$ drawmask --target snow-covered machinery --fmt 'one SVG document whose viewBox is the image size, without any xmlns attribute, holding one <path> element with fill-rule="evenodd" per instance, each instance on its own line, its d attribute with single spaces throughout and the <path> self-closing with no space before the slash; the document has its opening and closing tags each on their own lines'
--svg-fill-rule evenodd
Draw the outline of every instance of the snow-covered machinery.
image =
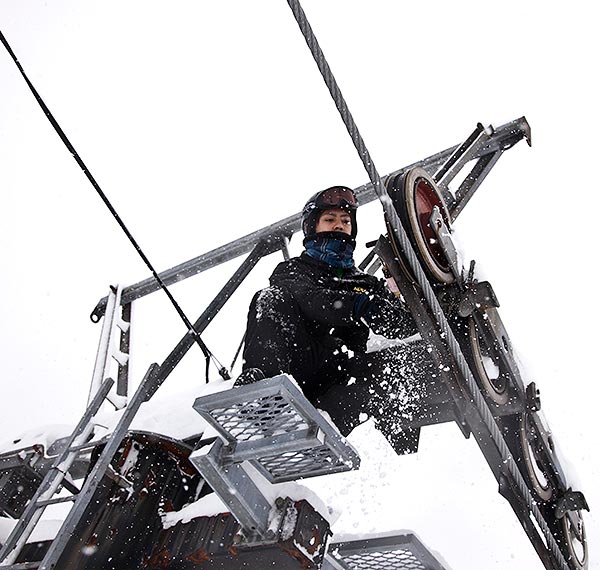
<svg viewBox="0 0 600 570">
<path fill-rule="evenodd" d="M 332 540 L 327 515 L 311 497 L 301 497 L 290 481 L 359 467 L 358 454 L 284 376 L 233 389 L 227 380 L 204 395 L 196 394 L 187 401 L 187 409 L 205 419 L 202 428 L 177 438 L 133 428 L 132 423 L 195 342 L 191 334 L 186 334 L 161 365 L 153 364 L 133 395 L 129 393 L 128 362 L 131 303 L 159 289 L 154 278 L 124 288 L 114 287 L 92 312 L 92 321 L 104 320 L 87 410 L 72 435 L 56 434 L 47 441 L 16 441 L 11 449 L 0 451 L 0 567 L 16 569 L 203 568 L 297 568 L 358 569 L 409 568 L 445 570 L 412 534 L 352 542 Z M 418 279 L 410 252 L 399 243 L 392 228 L 376 241 L 361 267 L 372 273 L 380 270 L 398 288 L 440 373 L 421 381 L 419 408 L 397 427 L 403 435 L 396 447 L 403 452 L 417 452 L 421 427 L 442 422 L 456 422 L 466 438 L 473 434 L 499 485 L 499 492 L 508 500 L 546 569 L 581 570 L 588 566 L 587 544 L 581 511 L 588 508 L 583 494 L 571 488 L 556 454 L 553 439 L 540 416 L 540 398 L 536 386 L 522 378 L 490 283 L 477 281 L 473 263 L 468 270 L 460 266 L 451 237 L 451 225 L 504 151 L 531 134 L 523 117 L 498 128 L 478 126 L 465 142 L 385 176 L 387 190 L 427 279 L 433 298 Z M 288 239 L 301 228 L 299 213 L 161 273 L 162 281 L 168 285 L 243 255 L 247 257 L 193 325 L 198 334 L 203 331 L 262 257 L 281 250 L 286 258 Z M 47 505 L 73 502 L 61 525 L 44 533 L 41 516 Z M 108 401 L 120 412 L 110 430 L 98 420 L 102 404 Z M 372 184 L 355 189 L 362 205 L 376 198 Z M 448 185 L 461 172 L 469 171 L 454 193 Z M 117 384 L 108 376 L 113 360 L 118 363 Z"/>
</svg>

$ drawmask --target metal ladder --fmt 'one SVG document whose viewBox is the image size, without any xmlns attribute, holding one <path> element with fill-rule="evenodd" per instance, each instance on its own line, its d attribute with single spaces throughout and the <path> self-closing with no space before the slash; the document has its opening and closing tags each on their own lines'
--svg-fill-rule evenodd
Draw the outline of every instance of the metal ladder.
<svg viewBox="0 0 600 570">
<path fill-rule="evenodd" d="M 76 501 L 76 494 L 58 498 L 54 496 L 59 490 L 64 479 L 73 463 L 81 451 L 96 444 L 98 442 L 87 442 L 93 431 L 93 419 L 115 382 L 109 378 L 104 381 L 69 438 L 63 451 L 58 455 L 25 509 L 23 513 L 0 551 L 0 566 L 12 568 L 28 568 L 33 566 L 13 565 L 47 507 L 53 504 L 69 501 Z"/>
<path fill-rule="evenodd" d="M 151 365 L 113 432 L 107 440 L 86 442 L 93 431 L 93 419 L 108 395 L 114 383 L 111 378 L 106 378 L 68 440 L 63 451 L 56 459 L 0 551 L 0 567 L 12 570 L 27 570 L 37 568 L 44 570 L 54 569 L 77 525 L 86 511 L 97 488 L 108 468 L 140 406 L 156 388 L 158 364 Z M 35 562 L 15 562 L 47 506 L 72 500 L 74 503 L 43 559 Z M 54 497 L 67 473 L 70 466 L 80 452 L 103 443 L 103 450 L 78 494 L 65 497 Z"/>
<path fill-rule="evenodd" d="M 118 366 L 116 373 L 117 380 L 113 390 L 107 394 L 106 400 L 112 404 L 116 410 L 124 408 L 127 404 L 129 377 L 129 352 L 132 304 L 122 304 L 122 285 L 111 286 L 107 300 L 107 305 L 101 332 L 88 399 L 88 406 L 105 378 L 111 376 L 111 366 L 115 361 Z"/>
<path fill-rule="evenodd" d="M 46 508 L 50 505 L 72 501 L 74 505 L 70 512 L 83 513 L 80 500 L 84 489 L 95 490 L 114 453 L 109 456 L 103 453 L 98 461 L 104 468 L 97 479 L 90 481 L 78 492 L 64 497 L 55 497 L 62 487 L 71 467 L 81 452 L 88 450 L 98 445 L 99 441 L 88 441 L 93 434 L 94 428 L 94 419 L 105 402 L 109 402 L 117 409 L 123 408 L 127 403 L 127 374 L 130 316 L 130 306 L 121 307 L 121 286 L 110 286 L 109 303 L 102 329 L 88 400 L 87 408 L 71 435 L 58 443 L 62 448 L 38 487 L 0 551 L 0 566 L 15 569 L 36 568 L 40 566 L 41 562 L 14 563 L 39 522 Z M 123 417 L 112 437 L 120 442 L 133 417 L 127 414 L 127 425 L 122 425 Z M 118 363 L 118 383 L 114 391 L 115 381 L 108 376 L 112 359 Z M 63 533 L 62 527 L 57 536 Z"/>
</svg>

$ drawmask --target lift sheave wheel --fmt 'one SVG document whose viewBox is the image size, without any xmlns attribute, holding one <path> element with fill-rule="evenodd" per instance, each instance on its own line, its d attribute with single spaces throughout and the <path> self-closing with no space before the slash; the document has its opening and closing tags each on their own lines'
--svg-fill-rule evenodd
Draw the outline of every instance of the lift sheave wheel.
<svg viewBox="0 0 600 570">
<path fill-rule="evenodd" d="M 508 384 L 507 380 L 494 356 L 492 351 L 488 349 L 483 339 L 479 333 L 474 319 L 470 316 L 468 330 L 469 342 L 475 367 L 476 377 L 484 391 L 485 395 L 497 404 L 502 405 L 508 401 Z"/>
<path fill-rule="evenodd" d="M 538 459 L 539 452 L 537 450 L 540 445 L 539 436 L 531 424 L 528 413 L 523 413 L 519 422 L 519 437 L 523 453 L 524 464 L 532 487 L 535 492 L 542 501 L 550 501 L 554 490 L 544 472 L 543 466 Z"/>
<path fill-rule="evenodd" d="M 423 265 L 426 272 L 430 278 L 439 283 L 448 284 L 455 280 L 448 260 L 431 222 L 431 217 L 436 206 L 446 226 L 450 228 L 451 219 L 448 209 L 440 192 L 432 178 L 424 169 L 418 167 L 390 178 L 387 182 L 387 188 L 396 210 L 413 246 Z"/>
<path fill-rule="evenodd" d="M 580 511 L 575 511 L 564 515 L 562 519 L 562 529 L 568 552 L 568 560 L 569 566 L 575 570 L 586 570 L 588 567 L 588 548 L 584 522 Z"/>
</svg>

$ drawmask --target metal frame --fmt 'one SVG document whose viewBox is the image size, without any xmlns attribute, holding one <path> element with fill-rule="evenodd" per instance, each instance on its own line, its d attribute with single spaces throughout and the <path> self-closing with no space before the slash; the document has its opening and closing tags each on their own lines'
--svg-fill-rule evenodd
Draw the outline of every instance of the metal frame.
<svg viewBox="0 0 600 570">
<path fill-rule="evenodd" d="M 566 515 L 574 526 L 579 524 L 580 510 L 588 508 L 583 493 L 572 491 L 568 486 L 558 458 L 554 452 L 550 435 L 538 416 L 539 402 L 534 385 L 524 386 L 508 335 L 497 310 L 498 302 L 489 283 L 478 283 L 473 278 L 473 263 L 467 277 L 459 265 L 449 231 L 440 213 L 434 207 L 430 222 L 455 278 L 454 283 L 431 283 L 433 291 L 454 335 L 458 338 L 464 337 L 465 318 L 472 318 L 508 377 L 508 402 L 501 404 L 482 398 L 472 392 L 473 386 L 455 357 L 446 336 L 442 334 L 437 315 L 424 298 L 424 292 L 412 274 L 408 253 L 383 237 L 376 243 L 375 250 L 398 286 L 423 338 L 431 346 L 433 359 L 440 369 L 440 377 L 453 401 L 454 418 L 466 437 L 472 433 L 499 484 L 499 491 L 508 501 L 547 570 L 566 568 L 569 555 L 560 519 Z M 535 443 L 535 459 L 554 490 L 551 499 L 536 499 L 534 483 L 524 467 L 527 463 L 520 436 L 522 418 L 529 419 Z M 480 145 L 483 132 L 477 129 L 463 146 L 468 153 Z M 456 155 L 451 158 L 457 166 L 442 167 L 436 177 L 440 180 L 457 170 L 463 161 Z M 418 429 L 427 422 L 418 417 L 407 429 Z M 468 361 L 469 347 L 461 346 L 462 356 Z M 462 210 L 461 202 L 451 202 L 455 212 Z M 495 160 L 491 159 L 484 168 L 476 164 L 475 169 L 480 173 Z M 440 193 L 448 194 L 447 186 Z M 405 196 L 400 188 L 397 195 Z M 469 181 L 470 188 L 477 186 Z M 560 513 L 556 505 L 562 505 Z"/>
<path fill-rule="evenodd" d="M 261 243 L 267 246 L 266 255 L 285 246 L 286 239 L 301 229 L 301 213 L 299 212 L 286 218 L 173 267 L 159 274 L 165 284 L 170 285 L 184 280 L 249 252 Z M 459 197 L 454 199 L 457 203 L 449 209 L 457 211 L 456 216 L 461 211 L 503 152 L 524 138 L 531 144 L 531 130 L 524 116 L 497 128 L 488 127 L 479 138 L 479 144 L 475 147 L 468 145 L 469 154 L 465 160 L 461 160 L 461 168 L 467 161 L 482 159 L 492 162 L 484 169 L 476 163 L 464 185 Z M 456 160 L 463 155 L 457 152 L 465 143 L 442 151 L 388 174 L 385 179 L 398 175 L 415 167 L 422 167 L 431 174 L 438 172 L 452 156 Z M 159 286 L 154 278 L 149 278 L 123 288 L 122 303 L 126 304 L 159 290 Z M 377 199 L 373 185 L 369 183 L 356 188 L 355 192 L 361 206 Z M 91 314 L 92 321 L 98 322 L 105 312 L 108 298 L 104 297 L 98 302 Z M 443 177 L 447 186 L 460 170 L 453 169 Z M 477 132 L 483 128 L 478 127 Z"/>
<path fill-rule="evenodd" d="M 195 330 L 199 335 L 203 332 L 231 296 L 260 260 L 264 256 L 280 248 L 288 248 L 284 241 L 274 240 L 267 241 L 259 241 L 233 275 L 200 316 L 193 324 Z M 147 397 L 148 401 L 171 373 L 195 342 L 191 334 L 187 333 L 174 348 L 157 370 L 156 379 L 153 390 L 148 393 Z"/>
<path fill-rule="evenodd" d="M 248 256 L 194 324 L 195 331 L 200 335 L 262 257 L 278 251 L 282 252 L 285 258 L 289 258 L 288 239 L 301 228 L 301 213 L 297 213 L 280 221 L 210 251 L 161 273 L 160 277 L 166 285 L 178 282 L 217 266 L 249 252 Z M 524 138 L 530 145 L 531 137 L 530 127 L 525 118 L 521 117 L 495 129 L 491 127 L 483 129 L 480 124 L 468 140 L 476 140 L 477 144 L 459 144 L 389 174 L 387 179 L 419 166 L 430 173 L 443 173 L 445 183 L 449 184 L 461 169 L 445 167 L 447 163 L 464 165 L 473 160 L 477 161 L 468 179 L 469 190 L 468 195 L 454 201 L 452 211 L 459 212 L 474 193 L 501 153 L 510 148 Z M 187 333 L 161 364 L 157 373 L 156 390 L 163 383 L 194 343 L 192 335 Z M 120 302 L 125 305 L 161 289 L 155 279 L 151 278 L 123 288 Z M 366 184 L 354 190 L 362 206 L 377 198 L 372 184 Z M 105 315 L 109 297 L 103 297 L 97 304 L 90 317 L 96 323 Z M 480 160 L 487 160 L 492 156 L 496 157 L 487 170 L 479 171 L 478 166 Z M 466 148 L 468 153 L 467 159 L 459 152 L 460 148 Z M 148 399 L 155 393 L 149 392 Z"/>
<path fill-rule="evenodd" d="M 53 570 L 56 566 L 65 547 L 90 503 L 95 491 L 107 470 L 141 404 L 147 399 L 147 395 L 156 382 L 157 365 L 152 365 L 147 372 L 133 397 L 128 404 L 113 432 L 104 445 L 101 453 L 88 476 L 72 508 L 65 519 L 56 537 L 52 542 L 39 567 L 43 570 Z"/>
<path fill-rule="evenodd" d="M 109 378 L 100 386 L 86 411 L 68 440 L 67 445 L 61 454 L 57 456 L 48 472 L 34 494 L 13 530 L 0 550 L 0 566 L 7 566 L 14 563 L 23 547 L 39 521 L 46 507 L 58 501 L 53 498 L 77 456 L 79 448 L 84 445 L 93 431 L 92 419 L 100 408 L 112 387 L 113 381 Z M 68 500 L 75 500 L 77 496 L 71 495 Z"/>
<path fill-rule="evenodd" d="M 88 405 L 90 405 L 95 395 L 106 378 L 110 377 L 110 369 L 113 359 L 118 364 L 117 381 L 113 390 L 108 394 L 106 399 L 118 410 L 126 406 L 127 402 L 129 379 L 129 355 L 131 312 L 131 303 L 122 305 L 121 300 L 122 286 L 111 286 L 107 304 L 107 308 L 102 326 L 99 344 L 88 399 Z"/>
<path fill-rule="evenodd" d="M 261 258 L 280 250 L 285 258 L 289 258 L 288 245 L 289 238 L 301 228 L 301 212 L 293 215 L 160 273 L 161 280 L 167 285 L 179 282 L 250 252 L 248 256 L 194 324 L 197 333 L 202 333 L 218 312 L 255 266 Z M 524 138 L 530 144 L 531 130 L 525 118 L 521 117 L 495 129 L 491 127 L 483 129 L 480 124 L 468 140 L 476 139 L 477 144 L 459 144 L 389 174 L 386 179 L 420 166 L 430 173 L 445 172 L 445 164 L 449 161 L 460 164 L 461 169 L 470 161 L 477 161 L 468 178 L 469 193 L 454 201 L 453 209 L 459 212 L 474 193 L 501 153 L 511 147 Z M 162 363 L 157 373 L 156 390 L 163 383 L 194 343 L 192 335 L 187 333 Z M 122 288 L 121 303 L 125 305 L 159 290 L 160 286 L 153 277 Z M 354 190 L 362 206 L 377 198 L 372 184 L 366 184 Z M 105 315 L 109 297 L 103 297 L 97 304 L 91 314 L 92 321 L 97 322 Z M 450 167 L 443 176 L 448 185 L 461 170 Z M 496 156 L 488 169 L 479 171 L 477 164 Z M 466 159 L 457 150 L 467 147 L 468 155 Z"/>
</svg>

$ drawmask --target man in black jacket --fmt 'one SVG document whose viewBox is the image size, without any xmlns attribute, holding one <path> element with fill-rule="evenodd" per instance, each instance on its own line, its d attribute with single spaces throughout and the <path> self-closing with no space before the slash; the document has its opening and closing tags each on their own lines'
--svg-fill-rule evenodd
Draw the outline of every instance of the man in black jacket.
<svg viewBox="0 0 600 570">
<path fill-rule="evenodd" d="M 290 374 L 315 406 L 328 412 L 334 422 L 345 436 L 369 416 L 374 417 L 378 426 L 391 442 L 393 429 L 390 419 L 406 411 L 408 403 L 414 395 L 407 386 L 407 378 L 413 374 L 407 370 L 414 367 L 406 348 L 387 349 L 380 352 L 366 353 L 369 331 L 391 338 L 404 338 L 417 333 L 412 316 L 403 309 L 384 281 L 356 269 L 353 258 L 357 229 L 356 218 L 357 202 L 352 189 L 342 186 L 334 186 L 311 196 L 303 210 L 304 250 L 300 256 L 278 264 L 270 279 L 270 287 L 256 293 L 249 309 L 244 355 L 244 370 L 235 385 L 239 385 L 284 373 Z"/>
</svg>

